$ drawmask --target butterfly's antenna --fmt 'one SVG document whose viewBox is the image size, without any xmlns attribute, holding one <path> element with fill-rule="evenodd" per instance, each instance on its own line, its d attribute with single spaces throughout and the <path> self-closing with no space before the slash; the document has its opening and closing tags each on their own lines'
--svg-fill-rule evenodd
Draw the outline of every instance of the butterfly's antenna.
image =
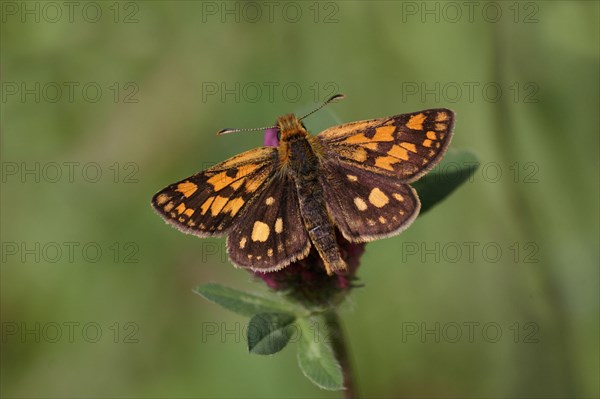
<svg viewBox="0 0 600 399">
<path fill-rule="evenodd" d="M 216 135 L 230 134 L 228 133 L 242 132 L 262 130 L 271 129 L 277 128 L 277 126 L 269 126 L 271 127 L 252 128 L 232 129 L 228 129 L 230 128 L 220 130 Z M 326 105 L 332 102 L 345 98 L 345 96 L 341 94 L 337 94 L 332 96 L 316 109 L 300 118 L 298 119 L 301 120 L 316 112 L 322 108 Z"/>
<path fill-rule="evenodd" d="M 271 127 L 252 128 L 232 129 L 223 129 L 218 132 L 217 131 L 217 135 L 229 134 L 230 133 L 241 132 L 250 131 L 263 130 L 277 128 L 277 126 L 269 126 Z"/>
<path fill-rule="evenodd" d="M 346 97 L 342 94 L 337 94 L 331 97 L 318 107 L 316 109 L 298 119 L 301 120 L 309 116 L 318 111 L 329 103 L 344 99 Z"/>
</svg>

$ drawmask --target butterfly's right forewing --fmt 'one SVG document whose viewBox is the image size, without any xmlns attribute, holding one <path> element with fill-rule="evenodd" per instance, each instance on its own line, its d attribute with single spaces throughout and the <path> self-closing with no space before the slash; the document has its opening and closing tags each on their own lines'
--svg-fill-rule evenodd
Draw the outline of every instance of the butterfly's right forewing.
<svg viewBox="0 0 600 399">
<path fill-rule="evenodd" d="M 169 223 L 185 232 L 201 236 L 220 236 L 230 230 L 240 216 L 244 214 L 258 195 L 270 185 L 276 173 L 277 159 L 277 149 L 272 147 L 264 147 L 251 150 L 236 156 L 205 170 L 173 184 L 156 193 L 152 200 L 152 204 L 156 211 Z"/>
<path fill-rule="evenodd" d="M 318 136 L 325 154 L 325 159 L 337 159 L 341 162 L 346 163 L 407 183 L 415 181 L 436 165 L 444 154 L 451 141 L 454 121 L 454 112 L 448 109 L 431 109 L 417 112 L 398 115 L 386 118 L 356 122 L 330 128 L 322 132 Z"/>
</svg>

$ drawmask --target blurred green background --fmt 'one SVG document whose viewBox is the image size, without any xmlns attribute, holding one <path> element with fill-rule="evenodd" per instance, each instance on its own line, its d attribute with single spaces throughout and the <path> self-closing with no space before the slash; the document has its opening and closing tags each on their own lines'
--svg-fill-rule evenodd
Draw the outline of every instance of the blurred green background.
<svg viewBox="0 0 600 399">
<path fill-rule="evenodd" d="M 400 236 L 368 244 L 358 275 L 365 286 L 355 291 L 343 307 L 342 317 L 350 342 L 361 397 L 599 397 L 599 2 L 396 2 L 72 2 L 3 2 L 1 27 L 2 135 L 1 397 L 178 397 L 259 398 L 340 397 L 342 393 L 319 391 L 298 370 L 293 345 L 274 357 L 249 356 L 242 333 L 246 320 L 201 299 L 191 289 L 205 282 L 217 282 L 245 290 L 265 292 L 263 285 L 226 262 L 223 239 L 198 239 L 166 226 L 150 207 L 150 196 L 164 186 L 247 149 L 262 145 L 262 132 L 215 137 L 220 128 L 269 126 L 282 113 L 307 111 L 336 91 L 348 97 L 306 121 L 314 133 L 328 125 L 436 107 L 450 107 L 458 113 L 452 148 L 473 150 L 483 163 L 472 179 Z"/>
</svg>

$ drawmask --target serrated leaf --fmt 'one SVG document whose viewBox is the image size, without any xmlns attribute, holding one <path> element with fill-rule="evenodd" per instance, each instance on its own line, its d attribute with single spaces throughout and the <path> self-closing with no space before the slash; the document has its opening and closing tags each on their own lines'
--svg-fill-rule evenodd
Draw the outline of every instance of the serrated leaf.
<svg viewBox="0 0 600 399">
<path fill-rule="evenodd" d="M 344 390 L 343 376 L 340 364 L 335 357 L 329 341 L 329 332 L 324 318 L 319 316 L 314 316 L 309 319 L 302 318 L 298 319 L 297 323 L 301 330 L 301 339 L 299 343 L 297 356 L 299 365 L 304 375 L 316 385 L 323 389 L 330 390 Z"/>
<path fill-rule="evenodd" d="M 248 325 L 247 334 L 248 349 L 252 353 L 264 355 L 270 355 L 278 352 L 286 346 L 294 332 L 292 326 L 295 320 L 295 316 L 288 313 L 261 313 L 252 317 Z"/>
<path fill-rule="evenodd" d="M 266 298 L 213 283 L 209 283 L 198 287 L 195 292 L 206 299 L 236 313 L 246 316 L 252 316 L 259 313 L 264 313 L 293 312 L 293 308 L 285 303 L 279 303 Z"/>
<path fill-rule="evenodd" d="M 470 178 L 479 166 L 479 162 L 474 153 L 466 150 L 449 150 L 445 155 L 439 165 L 426 175 L 412 185 L 416 190 L 421 201 L 421 209 L 420 214 L 423 214 L 450 195 L 456 189 Z"/>
</svg>

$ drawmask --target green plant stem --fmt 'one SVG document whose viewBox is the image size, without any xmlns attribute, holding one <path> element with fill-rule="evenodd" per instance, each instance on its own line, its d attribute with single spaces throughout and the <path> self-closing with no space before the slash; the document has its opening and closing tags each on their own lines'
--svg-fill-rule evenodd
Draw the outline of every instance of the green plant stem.
<svg viewBox="0 0 600 399">
<path fill-rule="evenodd" d="M 325 319 L 330 333 L 332 350 L 342 369 L 343 378 L 345 390 L 344 391 L 344 395 L 345 399 L 353 399 L 357 397 L 355 389 L 355 381 L 345 338 L 339 317 L 337 313 L 333 308 L 325 313 Z"/>
</svg>

